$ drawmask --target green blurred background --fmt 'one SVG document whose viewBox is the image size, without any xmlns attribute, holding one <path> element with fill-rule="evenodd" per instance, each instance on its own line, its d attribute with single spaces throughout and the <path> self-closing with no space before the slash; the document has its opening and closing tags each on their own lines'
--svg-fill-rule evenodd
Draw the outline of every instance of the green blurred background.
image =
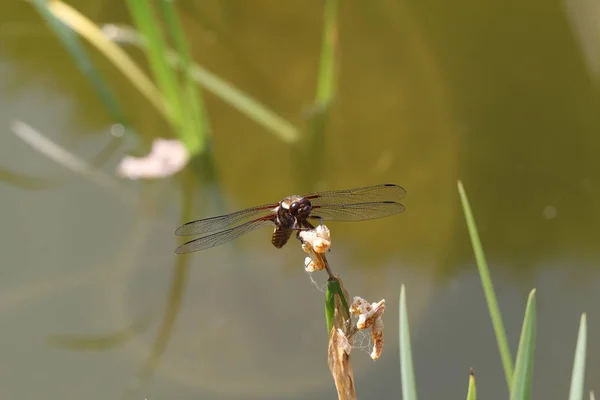
<svg viewBox="0 0 600 400">
<path fill-rule="evenodd" d="M 10 131 L 13 120 L 23 120 L 83 159 L 92 159 L 110 142 L 112 121 L 83 74 L 29 2 L 8 2 L 0 15 L 0 155 L 2 250 L 0 258 L 0 318 L 2 322 L 0 398 L 107 399 L 130 393 L 137 399 L 335 399 L 335 390 L 327 367 L 322 295 L 303 271 L 304 255 L 295 242 L 278 251 L 271 246 L 269 229 L 258 231 L 231 244 L 179 259 L 172 253 L 177 244 L 174 229 L 188 217 L 197 218 L 269 202 L 307 190 L 338 189 L 392 182 L 407 188 L 404 215 L 357 224 L 328 224 L 334 241 L 330 261 L 350 292 L 373 301 L 386 298 L 384 355 L 375 363 L 357 348 L 353 360 L 359 398 L 400 398 L 397 301 L 401 283 L 407 286 L 417 384 L 421 398 L 459 398 L 465 395 L 469 368 L 474 367 L 480 396 L 487 399 L 507 398 L 505 381 L 456 190 L 456 179 L 462 179 L 473 207 L 514 353 L 529 289 L 538 288 L 538 336 L 533 392 L 535 398 L 566 398 L 580 312 L 588 312 L 589 332 L 587 382 L 590 389 L 598 389 L 600 366 L 597 338 L 599 293 L 600 100 L 597 83 L 600 28 L 586 23 L 586 13 L 599 10 L 582 0 L 558 2 L 340 2 L 339 7 L 339 69 L 337 92 L 316 161 L 299 162 L 298 151 L 205 90 L 205 99 L 214 138 L 212 153 L 217 182 L 206 181 L 202 165 L 192 165 L 181 175 L 157 181 L 121 181 L 123 191 L 117 196 L 35 152 Z M 303 127 L 315 95 L 323 27 L 323 1 L 194 1 L 176 2 L 196 62 L 260 101 L 298 127 Z M 143 142 L 172 135 L 163 119 L 105 58 L 90 48 L 93 60 L 106 77 Z M 97 23 L 131 23 L 122 1 L 70 1 L 71 5 Z M 126 135 L 101 169 L 112 176 L 122 155 L 139 150 L 137 138 Z M 54 335 L 76 336 L 66 348 L 47 339 Z M 140 52 L 129 49 L 136 60 L 143 63 Z M 313 276 L 322 286 L 324 276 Z"/>
</svg>

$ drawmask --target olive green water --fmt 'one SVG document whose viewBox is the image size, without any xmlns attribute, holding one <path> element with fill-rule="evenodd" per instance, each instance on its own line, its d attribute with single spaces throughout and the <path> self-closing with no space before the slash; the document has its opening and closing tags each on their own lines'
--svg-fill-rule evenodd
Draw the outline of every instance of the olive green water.
<svg viewBox="0 0 600 400">
<path fill-rule="evenodd" d="M 469 368 L 474 366 L 480 395 L 487 399 L 507 398 L 504 377 L 456 190 L 457 178 L 463 181 L 475 212 L 514 354 L 529 289 L 538 288 L 538 326 L 534 392 L 535 398 L 566 398 L 580 313 L 587 311 L 589 328 L 587 388 L 599 390 L 600 374 L 598 331 L 600 295 L 600 204 L 600 106 L 588 25 L 581 21 L 585 4 L 534 2 L 462 3 L 381 1 L 374 4 L 344 3 L 340 8 L 341 67 L 337 97 L 319 168 L 299 170 L 289 146 L 210 94 L 207 99 L 215 143 L 214 154 L 219 186 L 202 183 L 200 168 L 191 168 L 182 176 L 149 183 L 122 181 L 122 192 L 109 191 L 39 154 L 13 134 L 9 126 L 15 118 L 26 122 L 83 159 L 90 160 L 110 141 L 110 119 L 84 78 L 30 5 L 24 2 L 7 3 L 0 14 L 0 177 L 2 249 L 0 259 L 0 360 L 0 397 L 8 399 L 117 399 L 128 391 L 135 399 L 330 399 L 336 396 L 327 366 L 323 297 L 303 270 L 304 254 L 295 242 L 278 251 L 270 245 L 270 229 L 260 230 L 231 244 L 185 258 L 173 255 L 177 242 L 173 233 L 186 213 L 196 218 L 275 201 L 308 187 L 334 189 L 392 182 L 406 187 L 406 213 L 383 220 L 353 224 L 329 223 L 334 242 L 330 261 L 350 292 L 373 301 L 386 298 L 384 356 L 374 364 L 360 349 L 352 353 L 359 398 L 400 398 L 397 341 L 399 285 L 407 285 L 417 383 L 421 398 L 461 398 L 466 392 Z M 299 127 L 314 95 L 321 36 L 321 2 L 178 2 L 196 61 L 266 104 Z M 99 55 L 95 59 L 111 81 L 137 130 L 150 138 L 167 136 L 168 128 L 146 101 Z M 117 1 L 70 2 L 99 24 L 128 21 L 125 8 Z M 111 176 L 121 155 L 135 148 L 129 137 L 100 169 Z M 151 371 L 141 384 L 135 379 Z M 322 286 L 324 276 L 312 275 Z"/>
</svg>

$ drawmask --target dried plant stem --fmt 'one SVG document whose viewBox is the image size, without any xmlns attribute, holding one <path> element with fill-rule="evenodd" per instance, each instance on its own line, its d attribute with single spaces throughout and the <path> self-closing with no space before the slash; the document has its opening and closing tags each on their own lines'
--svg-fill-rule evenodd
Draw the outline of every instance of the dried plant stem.
<svg viewBox="0 0 600 400">
<path fill-rule="evenodd" d="M 339 275 L 333 273 L 326 256 L 331 244 L 330 230 L 322 224 L 313 229 L 300 231 L 297 235 L 302 244 L 302 250 L 310 255 L 305 260 L 305 268 L 307 272 L 325 270 L 328 275 L 327 288 L 325 300 L 325 310 L 329 340 L 328 347 L 328 365 L 333 377 L 339 400 L 349 400 L 356 399 L 356 395 L 353 372 L 351 364 L 351 353 L 355 340 L 355 335 L 359 330 L 370 329 L 374 344 L 371 359 L 376 360 L 380 357 L 383 347 L 383 324 L 382 315 L 385 309 L 385 299 L 375 303 L 370 303 L 358 296 L 354 297 L 351 304 L 347 292 Z"/>
<path fill-rule="evenodd" d="M 356 394 L 354 384 L 353 370 L 350 361 L 350 355 L 351 346 L 343 332 L 334 326 L 329 337 L 328 356 L 328 364 L 333 377 L 338 395 L 338 399 L 343 400 L 349 400 L 356 399 Z"/>
<path fill-rule="evenodd" d="M 347 400 L 356 399 L 353 371 L 351 364 L 351 352 L 354 341 L 354 336 L 356 329 L 351 326 L 348 302 L 348 295 L 339 276 L 333 274 L 326 257 L 324 253 L 318 255 L 329 276 L 328 283 L 328 292 L 333 286 L 342 290 L 332 290 L 333 294 L 334 308 L 334 323 L 329 333 L 328 356 L 328 365 L 333 377 L 339 400 Z"/>
</svg>

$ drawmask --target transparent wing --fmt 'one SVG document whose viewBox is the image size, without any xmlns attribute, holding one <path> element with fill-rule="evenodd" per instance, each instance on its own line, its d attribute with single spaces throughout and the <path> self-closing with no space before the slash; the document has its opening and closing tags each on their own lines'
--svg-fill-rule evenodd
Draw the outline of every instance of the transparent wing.
<svg viewBox="0 0 600 400">
<path fill-rule="evenodd" d="M 184 236 L 202 234 L 206 234 L 212 232 L 219 231 L 238 223 L 243 220 L 264 212 L 269 211 L 278 206 L 278 204 L 267 204 L 224 215 L 202 219 L 186 223 L 175 230 L 175 235 L 180 236 Z"/>
<path fill-rule="evenodd" d="M 261 227 L 272 224 L 272 219 L 268 218 L 264 218 L 262 219 L 252 220 L 241 225 L 219 232 L 190 241 L 178 247 L 175 251 L 176 254 L 180 254 L 204 250 L 210 248 L 226 243 Z"/>
<path fill-rule="evenodd" d="M 320 192 L 310 194 L 303 196 L 311 201 L 312 205 L 327 204 L 342 204 L 346 203 L 351 204 L 372 202 L 395 201 L 401 199 L 407 193 L 403 187 L 393 184 L 381 184 L 377 185 L 351 189 Z"/>
<path fill-rule="evenodd" d="M 405 210 L 404 205 L 394 202 L 372 202 L 338 205 L 325 205 L 313 207 L 310 218 L 315 219 L 321 219 L 325 220 L 351 222 L 369 220 L 381 218 L 400 213 Z"/>
</svg>

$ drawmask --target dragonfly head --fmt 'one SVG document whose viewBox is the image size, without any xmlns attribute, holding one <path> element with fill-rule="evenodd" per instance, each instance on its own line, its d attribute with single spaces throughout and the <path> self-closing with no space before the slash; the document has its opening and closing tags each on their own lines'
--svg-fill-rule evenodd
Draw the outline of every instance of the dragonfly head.
<svg viewBox="0 0 600 400">
<path fill-rule="evenodd" d="M 294 195 L 286 198 L 281 202 L 279 207 L 277 210 L 277 220 L 282 225 L 294 229 L 303 227 L 306 220 L 309 216 L 312 210 L 312 205 L 309 200 L 301 196 Z"/>
<path fill-rule="evenodd" d="M 311 202 L 307 199 L 302 197 L 290 203 L 289 209 L 290 213 L 296 220 L 300 220 L 302 221 L 306 219 L 309 215 L 312 210 L 312 206 Z"/>
</svg>

